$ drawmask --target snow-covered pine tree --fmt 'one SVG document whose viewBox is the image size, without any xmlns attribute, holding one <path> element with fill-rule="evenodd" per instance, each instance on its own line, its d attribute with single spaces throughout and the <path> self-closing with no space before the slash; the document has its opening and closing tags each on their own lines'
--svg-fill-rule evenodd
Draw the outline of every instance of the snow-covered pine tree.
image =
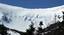
<svg viewBox="0 0 64 35">
<path fill-rule="evenodd" d="M 33 27 L 34 23 L 32 21 L 29 29 L 27 29 L 26 34 L 27 35 L 34 35 L 35 28 Z"/>
</svg>

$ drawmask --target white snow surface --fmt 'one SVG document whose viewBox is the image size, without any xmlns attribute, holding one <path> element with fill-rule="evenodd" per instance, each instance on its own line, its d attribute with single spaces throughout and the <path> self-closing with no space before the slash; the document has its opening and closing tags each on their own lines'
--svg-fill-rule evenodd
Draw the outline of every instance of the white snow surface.
<svg viewBox="0 0 64 35">
<path fill-rule="evenodd" d="M 14 29 L 19 31 L 26 32 L 26 29 L 28 29 L 30 24 L 31 24 L 31 20 L 34 24 L 34 27 L 37 29 L 39 26 L 39 22 L 42 21 L 43 23 L 42 27 L 43 29 L 54 23 L 59 21 L 60 22 L 64 21 L 63 20 L 63 16 L 62 11 L 64 11 L 64 5 L 59 6 L 50 8 L 38 8 L 32 9 L 28 8 L 18 7 L 14 6 L 1 3 L 0 4 L 0 24 L 3 24 L 7 27 L 11 29 Z M 2 16 L 6 15 L 3 13 L 6 13 L 9 20 L 10 19 L 12 20 L 8 23 L 2 20 Z M 55 20 L 55 16 L 56 14 L 56 18 Z M 58 17 L 59 15 L 60 19 Z"/>
<path fill-rule="evenodd" d="M 21 35 L 19 33 L 9 30 L 6 32 L 11 35 Z"/>
</svg>

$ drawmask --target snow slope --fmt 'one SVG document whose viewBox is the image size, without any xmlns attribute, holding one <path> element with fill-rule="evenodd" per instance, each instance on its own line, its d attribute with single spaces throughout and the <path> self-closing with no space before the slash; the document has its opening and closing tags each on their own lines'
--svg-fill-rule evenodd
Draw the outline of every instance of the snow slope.
<svg viewBox="0 0 64 35">
<path fill-rule="evenodd" d="M 34 28 L 35 26 L 37 30 L 37 27 L 39 27 L 39 22 L 42 21 L 43 23 L 42 27 L 43 29 L 54 23 L 59 21 L 60 22 L 64 21 L 63 20 L 63 16 L 62 11 L 64 11 L 64 5 L 50 8 L 43 8 L 45 9 L 41 8 L 37 9 L 38 8 L 34 9 L 31 9 L 20 7 L 13 6 L 1 3 L 0 4 L 0 24 L 4 24 L 5 26 L 9 28 L 18 30 L 24 32 L 26 32 L 26 29 L 28 29 L 30 24 L 31 24 L 31 20 L 34 24 Z M 8 20 L 5 20 L 5 16 L 6 18 Z M 59 16 L 60 18 L 61 19 L 58 18 Z M 55 16 L 56 16 L 56 17 L 55 18 Z"/>
<path fill-rule="evenodd" d="M 6 32 L 9 34 L 12 35 L 21 35 L 18 33 L 10 30 Z"/>
</svg>

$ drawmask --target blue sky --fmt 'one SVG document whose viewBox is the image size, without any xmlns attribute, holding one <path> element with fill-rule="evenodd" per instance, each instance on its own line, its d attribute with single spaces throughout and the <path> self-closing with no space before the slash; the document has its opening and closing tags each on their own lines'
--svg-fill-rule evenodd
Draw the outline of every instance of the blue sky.
<svg viewBox="0 0 64 35">
<path fill-rule="evenodd" d="M 64 5 L 64 0 L 0 0 L 0 3 L 3 3 L 11 5 L 23 7 L 28 8 L 46 8 L 53 7 L 57 6 Z"/>
</svg>

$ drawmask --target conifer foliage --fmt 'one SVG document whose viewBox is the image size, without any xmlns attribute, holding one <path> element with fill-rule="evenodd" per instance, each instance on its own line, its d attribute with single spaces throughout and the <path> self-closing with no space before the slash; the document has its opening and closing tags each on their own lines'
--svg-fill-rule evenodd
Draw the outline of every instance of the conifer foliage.
<svg viewBox="0 0 64 35">
<path fill-rule="evenodd" d="M 35 28 L 33 27 L 34 25 L 32 21 L 30 27 L 27 31 L 26 30 L 27 35 L 34 35 Z"/>
<path fill-rule="evenodd" d="M 8 33 L 7 34 L 8 27 L 7 29 L 4 25 L 0 25 L 0 34 L 3 35 L 7 35 Z"/>
</svg>

